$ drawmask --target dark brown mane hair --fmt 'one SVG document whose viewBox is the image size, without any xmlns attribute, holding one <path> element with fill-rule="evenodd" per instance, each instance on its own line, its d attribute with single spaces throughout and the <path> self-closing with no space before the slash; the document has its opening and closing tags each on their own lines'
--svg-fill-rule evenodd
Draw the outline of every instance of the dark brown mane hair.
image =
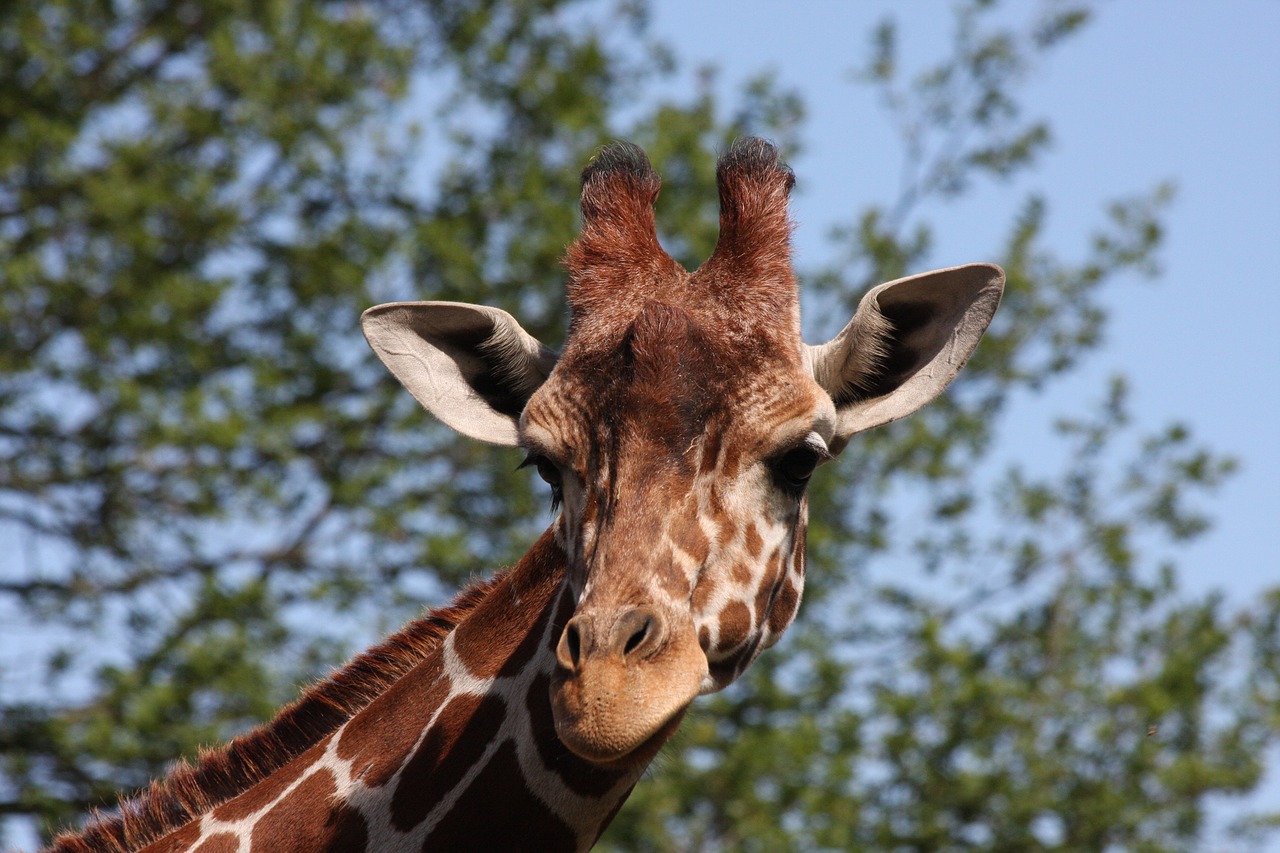
<svg viewBox="0 0 1280 853">
<path fill-rule="evenodd" d="M 438 648 L 447 634 L 463 620 L 504 576 L 505 572 L 466 588 L 447 607 L 431 610 L 374 647 L 357 656 L 327 678 L 311 686 L 299 699 L 279 713 L 274 720 L 217 748 L 201 751 L 194 765 L 181 761 L 167 776 L 129 798 L 122 799 L 115 811 L 95 814 L 96 820 L 82 831 L 57 837 L 51 849 L 56 853 L 126 853 L 140 849 L 246 791 L 331 734 Z"/>
</svg>

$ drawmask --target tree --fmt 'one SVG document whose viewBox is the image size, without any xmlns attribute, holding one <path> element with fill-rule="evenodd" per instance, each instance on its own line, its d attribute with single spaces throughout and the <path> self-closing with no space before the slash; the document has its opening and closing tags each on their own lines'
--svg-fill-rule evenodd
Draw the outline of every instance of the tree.
<svg viewBox="0 0 1280 853">
<path fill-rule="evenodd" d="M 645 35 L 643 5 L 487 2 L 112 4 L 59 0 L 0 12 L 0 135 L 0 514 L 9 554 L 0 561 L 0 595 L 8 612 L 0 703 L 0 814 L 35 818 L 44 829 L 163 771 L 166 761 L 265 718 L 304 681 L 464 581 L 520 554 L 547 517 L 514 456 L 458 441 L 424 417 L 368 357 L 355 323 L 364 306 L 397 298 L 459 299 L 505 306 L 545 341 L 563 333 L 559 252 L 575 232 L 576 172 L 601 142 L 621 135 L 642 143 L 667 181 L 658 217 L 671 253 L 695 265 L 715 242 L 713 148 L 747 130 L 799 145 L 800 98 L 760 78 L 728 112 L 708 87 L 683 100 L 657 99 L 649 87 L 673 61 Z M 1029 199 L 1002 252 L 1011 286 L 997 325 L 947 403 L 847 450 L 842 467 L 815 484 L 809 604 L 785 649 L 763 657 L 743 686 L 700 706 L 652 779 L 640 785 L 605 846 L 638 849 L 946 849 L 950 846 L 1182 849 L 1196 842 L 1208 793 L 1251 788 L 1276 722 L 1278 594 L 1252 615 L 1184 597 L 1148 554 L 1204 528 L 1190 494 L 1215 484 L 1230 466 L 1175 427 L 1124 455 L 1124 385 L 1111 389 L 1097 418 L 1062 426 L 1074 453 L 1064 473 L 987 466 L 999 414 L 1012 394 L 1049 383 L 1095 344 L 1104 316 L 1095 295 L 1118 270 L 1152 264 L 1159 237 L 1160 192 L 1116 204 L 1089 257 L 1071 264 L 1040 244 L 1046 201 Z M 869 283 L 924 264 L 928 253 L 927 201 L 1034 164 L 1049 129 L 1018 115 L 1016 75 L 1085 21 L 1084 11 L 1051 6 L 1028 39 L 991 27 L 981 1 L 961 9 L 955 54 L 914 85 L 899 82 L 891 25 L 879 29 L 868 73 L 899 122 L 916 177 L 893 204 L 872 208 L 837 238 L 848 254 L 838 268 L 815 271 L 822 305 L 849 304 Z M 842 566 L 918 560 L 956 596 L 846 572 Z M 930 533 L 904 543 L 896 519 L 914 510 L 934 520 Z M 991 533 L 993 512 L 1017 521 Z"/>
<path fill-rule="evenodd" d="M 1009 288 L 993 327 L 946 399 L 849 447 L 835 472 L 815 482 L 805 614 L 775 654 L 760 660 L 739 685 L 694 709 L 650 786 L 640 786 L 605 840 L 607 849 L 948 851 L 953 850 L 1193 850 L 1207 842 L 1206 808 L 1213 795 L 1247 792 L 1256 786 L 1277 733 L 1276 626 L 1280 591 L 1273 589 L 1252 609 L 1232 613 L 1218 595 L 1192 597 L 1178 590 L 1175 548 L 1207 529 L 1199 501 L 1231 472 L 1234 462 L 1199 445 L 1181 424 L 1138 436 L 1129 421 L 1123 376 L 1101 391 L 1097 412 L 1057 420 L 1065 461 L 1060 471 L 995 451 L 1001 414 L 1016 396 L 1046 388 L 1098 345 L 1106 319 L 1100 292 L 1121 271 L 1157 272 L 1161 209 L 1173 191 L 1164 186 L 1110 204 L 1085 257 L 1071 262 L 1043 243 L 1047 199 L 1028 197 L 998 254 L 1009 275 Z M 1046 122 L 1024 118 L 1015 94 L 1023 73 L 1089 20 L 1087 8 L 1052 4 L 1023 33 L 1001 20 L 989 2 L 958 8 L 952 54 L 909 76 L 899 67 L 894 23 L 877 29 L 861 81 L 880 90 L 906 159 L 901 193 L 835 234 L 846 262 L 808 276 L 829 285 L 828 299 L 855 299 L 869 284 L 926 267 L 933 234 L 925 216 L 929 203 L 962 194 L 979 182 L 1031 169 L 1051 135 Z M 1241 820 L 1232 843 L 1265 839 L 1277 816 Z"/>
</svg>

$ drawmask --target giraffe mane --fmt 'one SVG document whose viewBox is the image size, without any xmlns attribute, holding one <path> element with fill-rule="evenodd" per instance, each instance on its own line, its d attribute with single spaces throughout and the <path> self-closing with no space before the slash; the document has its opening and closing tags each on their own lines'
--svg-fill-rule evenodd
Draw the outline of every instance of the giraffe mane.
<svg viewBox="0 0 1280 853">
<path fill-rule="evenodd" d="M 445 637 L 487 596 L 505 572 L 466 587 L 449 605 L 428 611 L 377 645 L 353 658 L 330 676 L 310 686 L 301 697 L 280 711 L 272 720 L 216 748 L 201 750 L 194 765 L 181 760 L 167 775 L 131 797 L 122 798 L 114 812 L 94 811 L 92 822 L 83 829 L 54 838 L 52 853 L 132 853 L 242 794 L 327 737 L 440 647 Z"/>
</svg>

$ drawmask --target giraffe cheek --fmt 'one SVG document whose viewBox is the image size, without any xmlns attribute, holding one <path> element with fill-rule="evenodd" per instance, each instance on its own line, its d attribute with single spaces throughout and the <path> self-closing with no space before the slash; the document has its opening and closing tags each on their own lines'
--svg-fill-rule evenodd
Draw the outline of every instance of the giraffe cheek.
<svg viewBox="0 0 1280 853">
<path fill-rule="evenodd" d="M 762 648 L 768 648 L 775 644 L 790 625 L 797 614 L 803 589 L 805 556 L 803 546 L 803 529 L 800 533 L 800 546 L 793 551 L 783 567 L 781 558 L 778 561 L 779 581 L 770 601 L 758 603 L 760 607 L 767 610 L 762 615 L 764 623 L 762 627 Z"/>
<path fill-rule="evenodd" d="M 781 636 L 794 619 L 799 607 L 801 592 L 797 578 L 789 577 L 784 584 L 778 595 L 769 614 L 767 624 L 769 630 L 765 646 L 772 646 Z"/>
<path fill-rule="evenodd" d="M 718 650 L 722 653 L 728 653 L 740 647 L 749 639 L 753 626 L 753 621 L 751 611 L 743 602 L 734 600 L 728 603 L 719 614 Z"/>
</svg>

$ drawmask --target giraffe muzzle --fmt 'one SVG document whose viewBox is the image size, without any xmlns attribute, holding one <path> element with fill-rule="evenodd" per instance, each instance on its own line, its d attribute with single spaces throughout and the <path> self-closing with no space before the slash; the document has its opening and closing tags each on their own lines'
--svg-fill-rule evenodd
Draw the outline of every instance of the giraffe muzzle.
<svg viewBox="0 0 1280 853">
<path fill-rule="evenodd" d="M 612 613 L 590 610 L 576 614 L 566 625 L 556 649 L 558 667 L 551 686 L 551 701 L 558 737 L 572 752 L 590 761 L 607 764 L 648 761 L 674 731 L 690 702 L 696 697 L 707 670 L 707 660 L 698 643 L 691 621 L 681 625 L 653 608 L 631 607 Z"/>
<path fill-rule="evenodd" d="M 625 665 L 648 658 L 663 648 L 667 638 L 666 620 L 650 608 L 635 607 L 627 610 L 600 630 L 602 620 L 589 614 L 578 614 L 567 623 L 557 648 L 557 660 L 561 667 L 571 674 L 577 674 L 588 660 L 618 660 Z"/>
</svg>

